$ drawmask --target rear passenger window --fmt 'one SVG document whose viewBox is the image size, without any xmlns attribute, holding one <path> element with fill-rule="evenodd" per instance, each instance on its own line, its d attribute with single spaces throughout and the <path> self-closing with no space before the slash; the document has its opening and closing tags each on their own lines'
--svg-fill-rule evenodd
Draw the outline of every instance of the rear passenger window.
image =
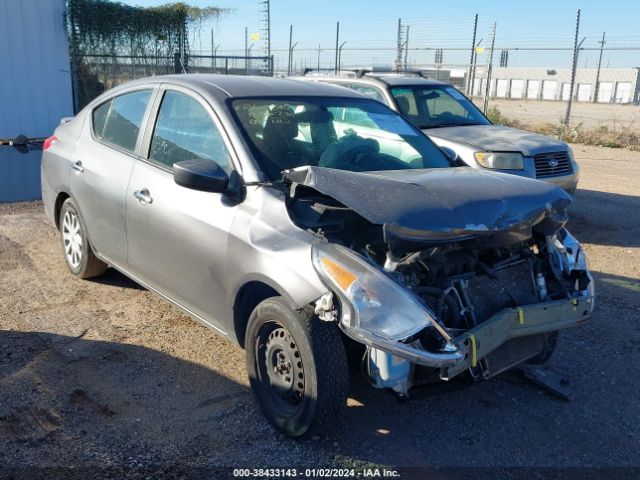
<svg viewBox="0 0 640 480">
<path fill-rule="evenodd" d="M 95 109 L 93 115 L 94 133 L 98 139 L 122 148 L 130 152 L 134 152 L 142 121 L 145 112 L 151 95 L 151 90 L 143 90 L 121 95 Z"/>
<path fill-rule="evenodd" d="M 170 168 L 175 162 L 198 159 L 214 161 L 229 173 L 232 169 L 229 154 L 221 134 L 206 109 L 195 99 L 187 95 L 173 91 L 167 91 L 162 101 L 150 147 L 149 158 Z"/>
<path fill-rule="evenodd" d="M 350 88 L 368 97 L 378 101 L 386 105 L 386 102 L 382 94 L 378 88 L 362 85 L 352 84 Z"/>
<path fill-rule="evenodd" d="M 98 107 L 93 111 L 93 127 L 94 133 L 98 139 L 102 139 L 104 131 L 104 127 L 106 123 L 106 119 L 111 105 L 111 100 L 107 101 L 109 102 L 104 103 Z"/>
</svg>

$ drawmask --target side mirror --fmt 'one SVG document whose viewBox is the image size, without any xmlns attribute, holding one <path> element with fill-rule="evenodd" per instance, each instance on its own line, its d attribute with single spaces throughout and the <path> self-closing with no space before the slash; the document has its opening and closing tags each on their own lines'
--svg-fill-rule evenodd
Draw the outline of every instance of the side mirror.
<svg viewBox="0 0 640 480">
<path fill-rule="evenodd" d="M 447 158 L 451 163 L 457 163 L 458 157 L 457 153 L 452 149 L 448 147 L 442 145 L 441 149 Z"/>
<path fill-rule="evenodd" d="M 211 192 L 222 193 L 226 192 L 229 182 L 229 177 L 222 167 L 212 160 L 188 160 L 177 162 L 173 164 L 173 174 L 175 183 L 186 188 L 202 191 Z"/>
</svg>

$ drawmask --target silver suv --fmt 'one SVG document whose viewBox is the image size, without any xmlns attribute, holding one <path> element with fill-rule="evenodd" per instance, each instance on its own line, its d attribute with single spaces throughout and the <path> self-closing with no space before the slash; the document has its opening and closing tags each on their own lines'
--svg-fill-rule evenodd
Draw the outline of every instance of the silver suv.
<svg viewBox="0 0 640 480">
<path fill-rule="evenodd" d="M 544 362 L 553 351 L 557 330 L 584 322 L 592 313 L 593 285 L 582 249 L 564 227 L 570 196 L 557 187 L 530 179 L 462 167 L 453 168 L 444 153 L 409 122 L 382 104 L 345 88 L 279 79 L 204 75 L 183 75 L 145 79 L 120 86 L 102 95 L 69 121 L 61 124 L 43 146 L 42 189 L 46 213 L 59 229 L 61 249 L 71 274 L 84 278 L 99 276 L 110 265 L 245 349 L 251 387 L 265 416 L 279 431 L 294 437 L 335 424 L 346 402 L 349 381 L 348 352 L 362 361 L 371 384 L 407 396 L 413 383 L 429 378 L 448 380 L 460 375 L 486 379 L 524 361 Z"/>
<path fill-rule="evenodd" d="M 371 73 L 365 70 L 357 70 L 340 76 L 310 75 L 294 78 L 301 80 L 330 83 L 350 88 L 379 101 L 400 113 L 440 146 L 452 149 L 466 165 L 476 168 L 483 168 L 538 179 L 555 184 L 573 194 L 577 187 L 579 176 L 579 166 L 575 161 L 570 147 L 564 142 L 545 136 L 522 130 L 492 124 L 472 102 L 458 90 L 449 84 L 425 78 L 418 74 Z"/>
</svg>

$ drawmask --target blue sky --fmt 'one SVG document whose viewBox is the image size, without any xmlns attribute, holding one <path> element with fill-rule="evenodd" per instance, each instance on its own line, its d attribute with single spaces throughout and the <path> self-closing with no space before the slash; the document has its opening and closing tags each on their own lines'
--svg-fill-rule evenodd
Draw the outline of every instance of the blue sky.
<svg viewBox="0 0 640 480">
<path fill-rule="evenodd" d="M 298 42 L 295 61 L 313 66 L 317 61 L 319 44 L 322 66 L 329 66 L 334 57 L 336 21 L 341 22 L 341 42 L 346 41 L 343 53 L 343 64 L 358 64 L 387 63 L 393 59 L 398 17 L 410 26 L 409 47 L 436 47 L 465 48 L 470 47 L 474 14 L 479 13 L 478 39 L 489 42 L 491 24 L 497 23 L 496 44 L 503 47 L 568 47 L 572 46 L 576 12 L 579 7 L 582 12 L 580 37 L 587 37 L 584 46 L 596 47 L 602 32 L 607 32 L 609 46 L 638 47 L 636 52 L 612 52 L 605 56 L 605 66 L 640 66 L 640 34 L 638 30 L 640 3 L 636 0 L 603 1 L 543 0 L 532 2 L 497 0 L 418 1 L 414 0 L 373 1 L 357 0 L 271 0 L 272 49 L 277 61 L 286 62 L 290 23 L 294 26 L 294 42 Z M 189 0 L 194 5 L 232 8 L 232 12 L 202 26 L 191 38 L 191 51 L 210 52 L 211 29 L 221 54 L 242 54 L 244 47 L 244 28 L 248 27 L 250 35 L 262 28 L 259 0 Z M 557 63 L 562 67 L 567 61 L 567 53 L 553 51 L 511 53 L 515 60 L 537 66 Z M 445 63 L 465 63 L 469 54 L 454 50 L 445 52 Z M 410 61 L 433 62 L 433 52 L 419 51 L 409 53 Z M 581 57 L 581 66 L 595 66 L 596 52 L 585 52 Z M 146 6 L 167 3 L 161 0 L 125 0 L 126 4 Z M 257 54 L 264 52 L 264 42 L 257 41 L 252 53 Z"/>
</svg>

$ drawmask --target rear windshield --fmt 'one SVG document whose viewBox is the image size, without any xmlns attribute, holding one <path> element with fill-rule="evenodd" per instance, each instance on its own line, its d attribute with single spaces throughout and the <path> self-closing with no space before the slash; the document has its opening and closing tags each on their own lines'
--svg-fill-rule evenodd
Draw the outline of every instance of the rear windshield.
<svg viewBox="0 0 640 480">
<path fill-rule="evenodd" d="M 353 171 L 375 171 L 450 167 L 451 165 L 441 150 L 424 135 L 399 115 L 380 103 L 372 100 L 353 98 L 307 97 L 291 98 L 280 97 L 276 98 L 249 98 L 232 100 L 232 106 L 241 127 L 251 144 L 261 166 L 269 179 L 280 179 L 282 171 L 303 166 L 316 166 Z"/>
</svg>

